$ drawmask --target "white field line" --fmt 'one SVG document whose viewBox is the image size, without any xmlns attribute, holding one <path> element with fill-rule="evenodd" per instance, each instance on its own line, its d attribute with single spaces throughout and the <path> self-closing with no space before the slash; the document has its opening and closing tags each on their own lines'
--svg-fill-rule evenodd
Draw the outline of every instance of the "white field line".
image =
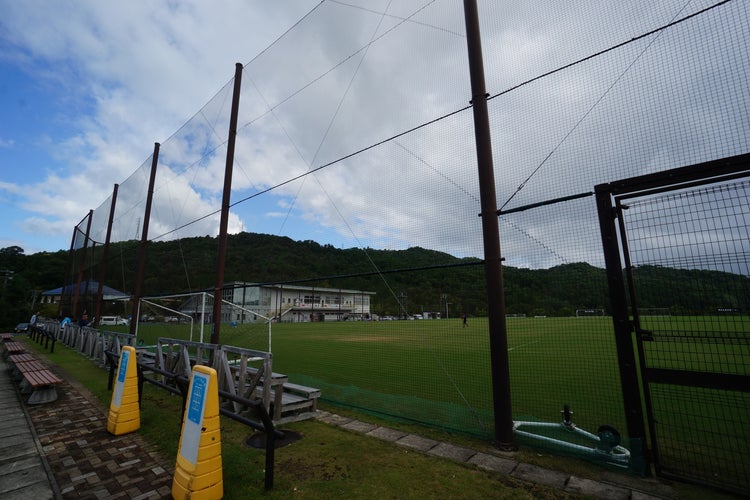
<svg viewBox="0 0 750 500">
<path fill-rule="evenodd" d="M 512 350 L 520 348 L 526 346 L 535 344 L 541 342 L 541 340 L 537 340 L 535 341 L 523 343 L 513 347 L 508 348 L 508 352 L 512 351 Z"/>
</svg>

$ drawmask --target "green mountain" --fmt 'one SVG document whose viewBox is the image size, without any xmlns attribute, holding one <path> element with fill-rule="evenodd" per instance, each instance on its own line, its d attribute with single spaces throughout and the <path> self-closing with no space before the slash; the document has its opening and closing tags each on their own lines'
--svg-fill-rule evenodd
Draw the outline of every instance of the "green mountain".
<svg viewBox="0 0 750 500">
<path fill-rule="evenodd" d="M 228 237 L 224 282 L 275 283 L 373 291 L 372 310 L 375 314 L 396 316 L 426 312 L 439 312 L 454 317 L 464 312 L 473 316 L 487 315 L 484 268 L 480 259 L 455 257 L 442 252 L 416 247 L 403 250 L 341 249 L 311 241 L 295 241 L 289 238 L 264 234 L 242 233 Z M 139 242 L 128 241 L 112 245 L 105 263 L 101 246 L 87 252 L 47 252 L 27 255 L 18 247 L 0 248 L 0 272 L 4 272 L 5 282 L 0 299 L 0 323 L 8 326 L 28 318 L 32 303 L 41 291 L 59 287 L 64 283 L 75 283 L 78 277 L 69 269 L 82 269 L 81 279 L 100 280 L 102 265 L 106 267 L 104 281 L 110 287 L 133 293 L 139 252 Z M 605 270 L 584 263 L 572 263 L 538 270 L 503 267 L 507 314 L 570 316 L 578 309 L 610 309 Z M 641 308 L 668 308 L 674 313 L 710 313 L 722 308 L 750 311 L 750 278 L 722 272 L 644 266 L 633 270 Z M 216 281 L 218 239 L 206 236 L 163 242 L 151 242 L 147 245 L 145 275 L 142 292 L 144 296 L 213 289 Z"/>
</svg>

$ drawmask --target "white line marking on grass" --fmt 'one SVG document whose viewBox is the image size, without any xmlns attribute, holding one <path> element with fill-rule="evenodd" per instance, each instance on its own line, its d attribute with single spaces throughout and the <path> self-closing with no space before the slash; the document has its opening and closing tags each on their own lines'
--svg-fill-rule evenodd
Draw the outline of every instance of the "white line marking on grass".
<svg viewBox="0 0 750 500">
<path fill-rule="evenodd" d="M 513 347 L 509 348 L 508 347 L 508 352 L 509 352 L 515 349 L 529 345 L 535 344 L 541 342 L 541 340 L 535 340 L 537 341 L 523 343 Z"/>
</svg>

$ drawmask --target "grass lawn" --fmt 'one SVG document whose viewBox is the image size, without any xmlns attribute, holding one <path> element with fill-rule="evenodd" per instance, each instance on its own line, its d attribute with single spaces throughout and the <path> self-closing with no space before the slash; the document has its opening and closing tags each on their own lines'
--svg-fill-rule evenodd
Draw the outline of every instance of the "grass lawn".
<svg viewBox="0 0 750 500">
<path fill-rule="evenodd" d="M 281 323 L 272 325 L 272 346 L 274 371 L 287 374 L 292 382 L 322 388 L 323 401 L 375 413 L 382 417 L 417 422 L 487 439 L 493 436 L 493 410 L 487 318 L 471 318 L 464 329 L 460 319 L 368 322 Z M 508 323 L 508 351 L 514 419 L 560 422 L 560 411 L 566 403 L 573 409 L 575 423 L 593 429 L 605 423 L 624 431 L 624 414 L 615 349 L 610 318 L 509 318 Z M 223 324 L 220 341 L 224 344 L 268 350 L 269 337 L 267 324 L 244 324 L 233 328 Z M 190 333 L 186 325 L 159 325 L 139 324 L 138 338 L 146 344 L 154 344 L 159 337 L 189 339 Z M 199 328 L 193 326 L 193 340 L 199 340 Z M 206 330 L 204 342 L 211 336 Z"/>
<path fill-rule="evenodd" d="M 488 441 L 494 437 L 488 325 L 486 318 L 471 318 L 465 328 L 460 319 L 364 322 L 273 323 L 270 338 L 274 371 L 287 374 L 291 382 L 319 388 L 325 403 L 373 415 L 392 423 L 415 423 Z M 611 317 L 508 318 L 507 352 L 511 382 L 513 420 L 561 422 L 560 411 L 566 403 L 573 410 L 573 421 L 578 427 L 595 433 L 602 424 L 616 428 L 623 437 L 623 445 L 629 447 Z M 676 397 L 656 386 L 651 393 L 664 458 L 685 471 L 719 466 L 727 477 L 741 477 L 745 462 L 743 444 L 746 440 L 746 408 L 750 407 L 747 394 L 720 396 L 720 404 L 703 405 L 690 402 L 717 396 L 680 390 L 691 397 Z M 750 320 L 743 318 L 655 316 L 643 318 L 643 327 L 654 332 L 656 341 L 643 343 L 649 366 L 748 375 L 750 368 L 750 351 L 743 332 L 750 331 Z M 222 325 L 220 343 L 269 350 L 268 324 L 246 324 L 235 327 Z M 142 324 L 138 338 L 147 344 L 156 342 L 157 337 L 190 338 L 186 325 Z M 708 452 L 704 441 L 691 438 L 710 428 L 719 430 L 730 442 Z M 520 442 L 546 446 L 538 440 Z M 199 340 L 196 328 L 192 340 Z M 711 454 L 716 458 L 698 460 Z"/>
<path fill-rule="evenodd" d="M 282 427 L 302 434 L 302 439 L 276 450 L 274 489 L 269 492 L 264 491 L 264 451 L 249 447 L 244 443 L 253 430 L 223 416 L 221 422 L 224 498 L 235 499 L 262 497 L 272 499 L 296 496 L 313 499 L 346 498 L 538 498 L 570 498 L 561 491 L 520 481 L 513 478 L 412 451 L 381 440 L 351 432 L 316 421 L 297 422 Z M 141 428 L 138 432 L 155 445 L 167 460 L 174 463 L 179 441 L 181 399 L 146 383 L 141 415 Z M 108 408 L 112 395 L 106 388 L 107 380 L 106 371 L 67 346 L 58 344 L 51 354 L 33 341 L 26 340 L 30 347 L 59 367 L 65 376 L 77 379 L 100 400 L 103 408 Z"/>
<path fill-rule="evenodd" d="M 308 498 L 439 498 L 568 498 L 562 491 L 523 482 L 510 477 L 414 452 L 380 440 L 354 433 L 316 421 L 297 422 L 282 427 L 302 434 L 302 439 L 277 450 L 274 489 L 270 492 L 263 491 L 264 452 L 247 446 L 244 442 L 253 430 L 222 416 L 222 457 L 226 499 L 262 496 L 266 498 L 288 498 L 293 495 Z M 174 462 L 179 439 L 181 399 L 146 383 L 139 432 L 156 446 L 168 461 Z M 51 354 L 34 342 L 27 340 L 29 345 L 63 370 L 65 375 L 79 381 L 101 401 L 103 408 L 110 406 L 111 394 L 106 387 L 106 372 L 75 351 L 59 343 Z M 369 413 L 362 413 L 323 403 L 325 409 L 353 418 L 391 427 L 487 452 L 493 452 L 489 442 L 465 434 L 400 422 L 384 421 Z M 612 480 L 617 474 L 587 462 L 522 447 L 514 456 L 516 460 L 596 480 Z M 675 484 L 680 498 L 696 499 L 724 497 L 715 491 L 687 485 Z M 623 482 L 632 484 L 637 478 L 625 475 Z"/>
</svg>

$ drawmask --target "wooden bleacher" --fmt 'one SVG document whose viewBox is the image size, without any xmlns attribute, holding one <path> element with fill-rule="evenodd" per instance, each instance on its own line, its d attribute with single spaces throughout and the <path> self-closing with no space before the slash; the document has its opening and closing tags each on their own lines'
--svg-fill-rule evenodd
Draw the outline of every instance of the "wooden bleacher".
<svg viewBox="0 0 750 500">
<path fill-rule="evenodd" d="M 166 338 L 158 338 L 155 354 L 139 349 L 139 364 L 143 363 L 145 371 L 150 363 L 161 370 L 190 378 L 193 365 L 198 364 L 213 367 L 217 372 L 219 383 L 219 389 L 238 397 L 250 400 L 260 399 L 275 424 L 312 418 L 317 410 L 317 400 L 321 395 L 321 390 L 290 383 L 286 375 L 272 371 L 272 354 L 267 352 L 232 346 L 203 343 Z M 240 404 L 230 401 L 223 401 L 222 406 L 238 412 L 243 411 Z M 164 377 L 154 373 L 159 379 Z"/>
</svg>

